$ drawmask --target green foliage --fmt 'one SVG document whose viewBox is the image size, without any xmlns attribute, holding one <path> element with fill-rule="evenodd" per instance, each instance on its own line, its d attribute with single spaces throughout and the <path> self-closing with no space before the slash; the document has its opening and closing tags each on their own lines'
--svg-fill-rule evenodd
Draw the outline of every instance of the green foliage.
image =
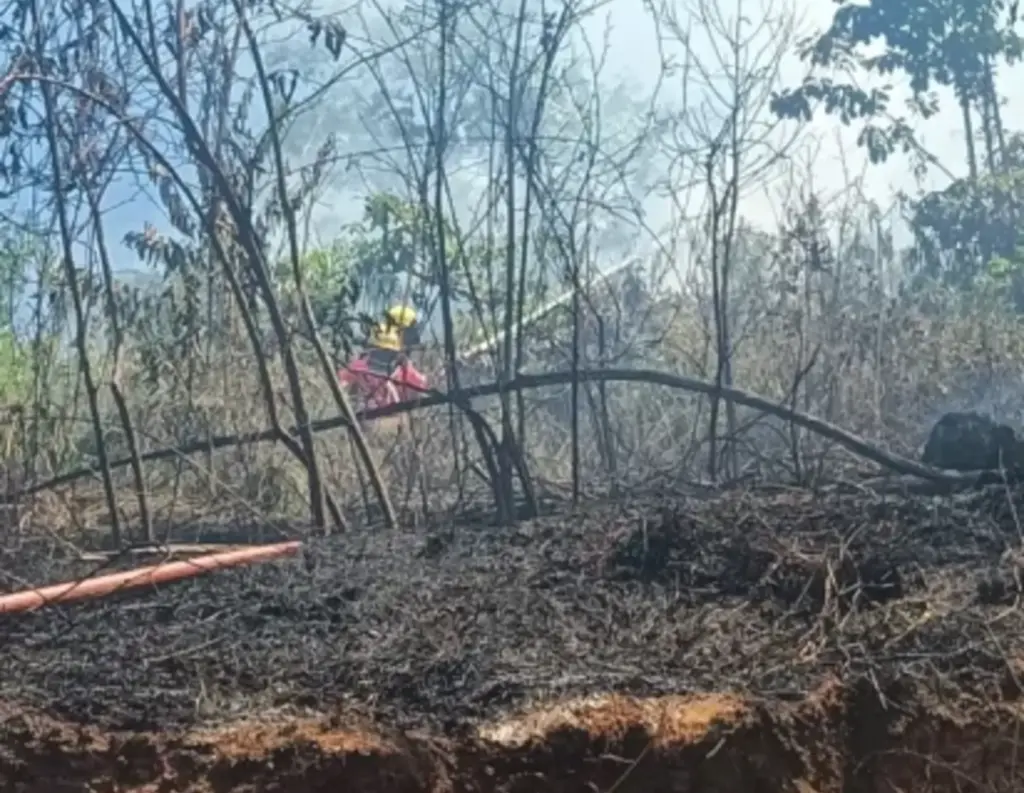
<svg viewBox="0 0 1024 793">
<path fill-rule="evenodd" d="M 35 345 L 20 336 L 16 330 L 16 315 L 26 304 L 29 271 L 43 264 L 46 254 L 38 239 L 15 232 L 8 232 L 0 236 L 0 404 L 7 405 L 30 401 L 35 367 L 45 365 L 57 350 L 57 335 L 45 329 Z"/>
<path fill-rule="evenodd" d="M 352 248 L 340 239 L 328 246 L 305 252 L 300 263 L 313 317 L 323 341 L 335 357 L 346 356 L 350 353 L 354 336 L 353 321 L 356 315 L 356 307 L 360 297 L 359 281 L 354 277 Z M 285 310 L 295 312 L 294 293 L 295 282 L 291 270 L 291 262 L 281 260 L 277 267 L 277 279 Z"/>
<path fill-rule="evenodd" d="M 848 74 L 857 68 L 884 77 L 900 72 L 908 78 L 913 97 L 912 110 L 925 119 L 939 110 L 932 90 L 937 86 L 951 86 L 964 101 L 974 101 L 987 93 L 993 62 L 1000 57 L 1012 63 L 1022 56 L 1022 41 L 1009 24 L 1003 24 L 1009 4 L 1002 0 L 983 0 L 974 4 L 945 0 L 936 3 L 917 0 L 897 4 L 888 0 L 872 0 L 866 5 L 841 0 L 827 31 L 803 43 L 801 57 L 813 66 Z M 852 83 L 838 83 L 826 77 L 811 76 L 799 87 L 782 90 L 774 96 L 770 107 L 780 117 L 808 120 L 820 105 L 827 114 L 837 116 L 845 125 L 861 119 L 867 122 L 857 142 L 867 148 L 872 162 L 881 162 L 898 149 L 913 149 L 913 136 L 904 121 L 889 119 L 886 127 L 872 120 L 888 117 L 890 89 L 874 89 L 867 93 Z M 885 44 L 881 54 L 869 55 L 880 39 Z"/>
<path fill-rule="evenodd" d="M 23 404 L 29 397 L 33 380 L 33 359 L 10 329 L 0 330 L 0 405 Z"/>
<path fill-rule="evenodd" d="M 361 220 L 343 228 L 338 237 L 326 245 L 305 252 L 302 261 L 303 274 L 318 330 L 333 355 L 346 357 L 368 322 L 388 305 L 398 301 L 411 303 L 426 317 L 432 312 L 440 293 L 440 268 L 435 256 L 436 216 L 432 209 L 384 191 L 368 195 Z M 445 219 L 445 247 L 455 312 L 456 334 L 461 340 L 483 338 L 494 332 L 503 307 L 503 289 L 504 247 L 476 238 L 460 240 L 453 223 Z M 294 312 L 294 280 L 289 260 L 279 260 L 274 271 L 285 310 Z M 528 290 L 526 313 L 542 304 L 547 295 L 532 288 Z"/>
<path fill-rule="evenodd" d="M 378 192 L 367 197 L 362 220 L 346 229 L 344 238 L 349 246 L 353 276 L 362 284 L 364 295 L 374 310 L 396 300 L 408 301 L 421 310 L 427 308 L 434 290 L 441 285 L 439 267 L 433 252 L 437 235 L 435 214 L 431 209 L 404 199 L 392 193 Z M 457 236 L 451 223 L 445 218 L 444 229 L 446 254 L 453 276 L 458 276 L 457 262 L 460 252 Z M 458 281 L 454 278 L 454 291 L 459 292 Z"/>
<path fill-rule="evenodd" d="M 327 245 L 306 252 L 301 263 L 314 318 L 325 341 L 336 355 L 348 354 L 359 323 L 366 324 L 369 315 L 375 315 L 394 301 L 410 302 L 422 311 L 429 307 L 432 293 L 439 284 L 438 268 L 431 253 L 436 232 L 433 213 L 390 192 L 376 192 L 366 197 L 362 219 L 343 228 L 339 236 Z M 277 265 L 277 279 L 281 293 L 287 300 L 294 286 L 290 262 L 282 261 Z M 452 224 L 446 224 L 446 248 L 453 265 L 460 252 Z"/>
<path fill-rule="evenodd" d="M 993 121 L 998 104 L 993 77 L 998 62 L 1014 63 L 1022 57 L 1022 41 L 1015 31 L 1015 6 L 1003 0 L 982 0 L 978 3 L 914 0 L 904 3 L 871 0 L 866 4 L 840 1 L 827 30 L 803 43 L 801 56 L 815 68 L 849 75 L 857 69 L 879 76 L 903 75 L 912 93 L 911 110 L 925 120 L 939 111 L 936 87 L 953 88 L 963 112 L 970 175 L 910 203 L 915 246 L 908 257 L 917 284 L 927 279 L 965 288 L 981 277 L 1016 283 L 1021 259 L 1020 203 L 1024 193 L 1024 159 L 1014 162 Z M 891 86 L 865 91 L 851 83 L 836 82 L 828 76 L 812 75 L 801 85 L 775 94 L 771 109 L 780 117 L 809 120 L 818 107 L 847 125 L 861 123 L 858 141 L 873 163 L 883 162 L 897 151 L 918 155 L 917 170 L 926 169 L 930 160 L 922 152 L 908 123 L 890 113 Z M 989 173 L 982 175 L 975 149 L 974 108 L 980 111 L 985 126 Z"/>
<path fill-rule="evenodd" d="M 390 193 L 380 192 L 366 197 L 363 220 L 348 228 L 346 236 L 351 247 L 353 273 L 362 284 L 366 295 L 376 307 L 402 297 L 422 308 L 426 301 L 426 290 L 435 280 L 429 258 L 425 255 L 432 232 L 430 214 L 421 207 Z"/>
<path fill-rule="evenodd" d="M 986 75 L 986 57 L 1001 54 L 1013 57 L 1020 56 L 1020 41 L 1010 28 L 1000 26 L 1000 20 L 1009 5 L 1002 0 L 968 3 L 952 0 L 894 3 L 883 0 L 872 0 L 866 5 L 843 2 L 836 11 L 830 28 L 807 48 L 806 54 L 815 66 L 843 66 L 855 59 L 858 49 L 881 39 L 886 47 L 880 55 L 858 58 L 862 69 L 884 75 L 902 71 L 909 77 L 912 91 L 917 95 L 928 91 L 936 84 L 951 86 L 964 91 L 979 90 Z"/>
<path fill-rule="evenodd" d="M 440 267 L 436 256 L 437 222 L 434 210 L 388 192 L 370 194 L 365 200 L 363 219 L 344 228 L 341 235 L 332 245 L 333 254 L 346 277 L 359 284 L 359 296 L 371 314 L 398 300 L 409 302 L 422 311 L 431 306 L 441 285 Z M 474 296 L 482 302 L 490 302 L 482 285 L 489 280 L 491 265 L 502 265 L 503 249 L 499 246 L 489 246 L 480 239 L 460 240 L 453 223 L 444 218 L 445 256 L 447 260 L 452 297 L 455 301 L 470 299 Z"/>
<path fill-rule="evenodd" d="M 1016 279 L 1024 261 L 1024 238 L 1021 231 L 1021 203 L 1024 198 L 1024 140 L 1017 136 L 1009 143 L 1004 170 L 986 174 L 976 179 L 959 179 L 942 190 L 929 193 L 912 204 L 911 227 L 915 235 L 914 261 L 917 272 L 953 285 L 965 286 L 978 276 L 987 276 L 1002 281 Z"/>
<path fill-rule="evenodd" d="M 1017 245 L 1009 257 L 996 256 L 989 262 L 986 273 L 989 277 L 998 282 L 1006 282 L 1021 274 L 1024 269 L 1024 245 Z"/>
</svg>

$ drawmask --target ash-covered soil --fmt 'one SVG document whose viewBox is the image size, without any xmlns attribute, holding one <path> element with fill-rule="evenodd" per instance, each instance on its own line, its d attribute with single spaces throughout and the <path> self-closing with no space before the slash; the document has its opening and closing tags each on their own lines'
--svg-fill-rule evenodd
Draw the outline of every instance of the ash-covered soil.
<svg viewBox="0 0 1024 793">
<path fill-rule="evenodd" d="M 797 491 L 731 493 L 708 501 L 678 497 L 589 506 L 508 529 L 463 525 L 419 531 L 362 532 L 310 542 L 305 556 L 178 583 L 141 595 L 0 618 L 0 701 L 31 707 L 63 721 L 109 730 L 168 731 L 270 711 L 310 715 L 341 713 L 393 728 L 425 728 L 451 737 L 559 697 L 614 693 L 647 696 L 723 691 L 768 700 L 801 700 L 831 679 L 884 691 L 895 680 L 937 702 L 1008 702 L 1017 699 L 1017 659 L 1024 658 L 1024 617 L 1016 605 L 1021 586 L 1023 492 L 1011 499 L 1003 488 L 938 499 L 885 497 L 865 492 L 818 495 Z M 2 567 L 22 579 L 50 584 L 83 567 L 26 553 L 7 554 Z"/>
</svg>

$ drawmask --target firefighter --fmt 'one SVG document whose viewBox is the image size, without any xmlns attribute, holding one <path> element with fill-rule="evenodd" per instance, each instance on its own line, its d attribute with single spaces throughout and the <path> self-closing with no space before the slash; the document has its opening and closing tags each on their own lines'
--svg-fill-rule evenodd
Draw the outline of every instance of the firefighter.
<svg viewBox="0 0 1024 793">
<path fill-rule="evenodd" d="M 399 401 L 414 399 L 429 387 L 426 379 L 409 358 L 410 350 L 420 345 L 420 335 L 416 311 L 407 305 L 396 305 L 384 312 L 382 319 L 372 328 L 364 351 L 352 361 L 338 374 L 342 385 L 351 387 L 359 391 L 365 407 L 369 409 L 386 406 Z"/>
<path fill-rule="evenodd" d="M 359 408 L 370 409 L 385 407 L 418 397 L 428 389 L 428 381 L 408 357 L 411 350 L 420 346 L 420 337 L 417 314 L 410 306 L 396 305 L 384 312 L 381 320 L 370 331 L 364 351 L 339 372 L 339 379 L 343 387 L 349 387 L 357 396 Z M 397 466 L 395 473 L 405 480 L 406 496 L 410 495 L 420 470 L 419 456 L 408 413 L 379 418 L 367 427 L 374 437 L 390 446 L 381 465 Z"/>
</svg>

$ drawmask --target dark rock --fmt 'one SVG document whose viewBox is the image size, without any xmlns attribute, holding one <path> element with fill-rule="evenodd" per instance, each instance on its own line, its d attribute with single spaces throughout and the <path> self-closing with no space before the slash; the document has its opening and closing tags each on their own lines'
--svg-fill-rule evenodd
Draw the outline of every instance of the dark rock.
<svg viewBox="0 0 1024 793">
<path fill-rule="evenodd" d="M 1015 470 L 1024 467 L 1024 447 L 1011 427 L 999 423 L 987 416 L 973 412 L 951 412 L 943 415 L 931 430 L 921 458 L 925 464 L 944 469 L 962 471 L 992 470 L 1002 468 Z"/>
</svg>

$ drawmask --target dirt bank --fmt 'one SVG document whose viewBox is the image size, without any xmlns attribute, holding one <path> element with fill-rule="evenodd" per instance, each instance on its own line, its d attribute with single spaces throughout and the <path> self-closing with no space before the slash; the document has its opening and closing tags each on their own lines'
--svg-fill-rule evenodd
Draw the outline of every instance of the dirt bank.
<svg viewBox="0 0 1024 793">
<path fill-rule="evenodd" d="M 864 686 L 851 690 L 836 683 L 824 687 L 801 703 L 772 703 L 722 695 L 641 699 L 613 696 L 564 703 L 480 728 L 476 736 L 454 741 L 413 734 L 389 734 L 327 720 L 270 718 L 177 733 L 108 733 L 6 709 L 0 735 L 0 789 L 14 793 L 69 793 L 83 791 L 187 793 L 321 793 L 349 790 L 365 793 L 430 793 L 484 791 L 560 792 L 565 791 L 672 791 L 676 793 L 791 792 L 795 793 L 1012 791 L 1024 784 L 1019 763 L 1019 711 L 1012 705 L 994 706 L 956 715 L 895 695 L 882 706 L 876 692 Z"/>
<path fill-rule="evenodd" d="M 1022 789 L 1017 773 L 1018 660 L 1024 659 L 1024 612 L 1020 610 L 1023 495 L 998 488 L 954 499 L 897 499 L 864 493 L 743 492 L 708 501 L 669 498 L 590 507 L 502 530 L 484 526 L 449 526 L 427 532 L 362 532 L 310 544 L 306 558 L 186 582 L 127 600 L 91 603 L 0 620 L 2 731 L 0 790 L 337 790 L 340 778 L 359 790 L 507 790 L 840 791 L 844 793 Z M 52 581 L 83 572 L 80 564 L 39 548 L 5 558 L 4 570 L 21 580 Z"/>
</svg>

